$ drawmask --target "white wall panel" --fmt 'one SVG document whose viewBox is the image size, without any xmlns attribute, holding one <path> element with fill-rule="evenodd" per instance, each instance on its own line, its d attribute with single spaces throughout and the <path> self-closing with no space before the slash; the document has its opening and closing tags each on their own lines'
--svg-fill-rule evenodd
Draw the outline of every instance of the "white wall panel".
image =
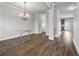
<svg viewBox="0 0 79 59">
<path fill-rule="evenodd" d="M 33 22 L 32 18 L 26 21 L 24 21 L 18 17 L 20 12 L 14 8 L 8 7 L 10 6 L 0 5 L 0 41 L 6 39 L 6 38 L 10 39 L 8 38 L 19 36 L 21 32 L 17 31 L 20 30 L 32 30 L 33 28 Z M 27 32 L 26 34 L 28 34 Z M 32 17 L 32 16 L 31 15 L 31 17 Z"/>
</svg>

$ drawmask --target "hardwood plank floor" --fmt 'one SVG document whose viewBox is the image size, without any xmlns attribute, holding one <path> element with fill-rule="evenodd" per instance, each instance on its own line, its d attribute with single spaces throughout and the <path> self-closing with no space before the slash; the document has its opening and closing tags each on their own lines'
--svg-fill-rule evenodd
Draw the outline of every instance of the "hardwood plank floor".
<svg viewBox="0 0 79 59">
<path fill-rule="evenodd" d="M 72 42 L 72 44 L 70 46 L 66 46 L 64 43 L 64 42 L 61 41 L 55 41 L 55 40 L 47 40 L 46 36 L 44 37 L 44 36 L 42 36 L 42 34 L 39 35 L 36 35 L 37 36 L 36 38 L 33 37 L 33 35 L 31 39 L 24 42 L 21 42 L 21 44 L 19 44 L 12 48 L 8 48 L 8 50 L 5 50 L 5 51 L 3 50 L 1 50 L 6 48 L 6 46 L 4 46 L 5 48 L 2 48 L 2 46 L 0 48 L 1 51 L 0 51 L 1 52 L 0 55 L 3 55 L 3 56 L 77 56 L 78 54 L 74 46 L 74 43 Z M 3 51 L 4 53 L 2 53 Z M 2 49 L 1 48 L 2 48 Z"/>
</svg>

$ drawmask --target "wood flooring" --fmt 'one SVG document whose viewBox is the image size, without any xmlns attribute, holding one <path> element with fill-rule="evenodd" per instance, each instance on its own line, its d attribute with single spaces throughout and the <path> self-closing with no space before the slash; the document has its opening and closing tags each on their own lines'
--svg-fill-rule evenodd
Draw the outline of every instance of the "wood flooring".
<svg viewBox="0 0 79 59">
<path fill-rule="evenodd" d="M 63 43 L 65 42 L 60 41 L 50 40 L 48 40 L 48 37 L 43 35 L 44 34 L 35 34 L 31 35 L 31 38 L 27 40 L 26 39 L 23 43 L 22 39 L 21 41 L 20 38 L 16 38 L 12 40 L 13 39 L 6 41 L 8 40 L 0 42 L 0 55 L 3 56 L 78 56 L 78 54 L 76 50 L 73 41 L 72 44 L 73 45 L 67 46 Z"/>
</svg>

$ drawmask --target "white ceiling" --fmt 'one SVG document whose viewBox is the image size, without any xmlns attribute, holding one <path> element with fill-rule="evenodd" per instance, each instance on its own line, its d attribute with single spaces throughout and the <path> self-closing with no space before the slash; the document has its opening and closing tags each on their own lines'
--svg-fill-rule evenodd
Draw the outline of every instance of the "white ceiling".
<svg viewBox="0 0 79 59">
<path fill-rule="evenodd" d="M 50 8 L 51 8 L 51 7 L 53 4 L 54 3 L 56 8 L 60 11 L 61 14 L 72 14 L 73 12 L 73 10 L 69 10 L 67 9 L 70 5 L 74 4 L 72 5 L 76 5 L 76 2 L 27 2 L 26 5 L 26 9 L 30 12 L 44 12 Z M 19 10 L 23 10 L 24 5 L 23 2 L 4 2 L 2 3 L 7 4 L 15 7 L 21 9 Z"/>
<path fill-rule="evenodd" d="M 61 13 L 69 13 L 73 11 L 74 10 L 68 10 L 67 8 L 72 5 L 76 6 L 76 2 L 54 2 L 57 9 L 58 8 L 59 9 Z"/>
<path fill-rule="evenodd" d="M 72 6 L 76 6 L 76 3 L 78 2 L 54 2 L 56 8 L 59 9 L 60 13 L 61 13 L 61 17 L 64 17 L 62 18 L 67 17 L 74 17 L 74 10 L 69 10 L 68 8 Z"/>
<path fill-rule="evenodd" d="M 45 12 L 46 9 L 47 11 L 48 7 L 49 9 L 50 2 L 48 2 L 49 5 L 45 5 L 47 4 L 43 2 L 26 2 L 26 7 L 27 11 L 34 12 Z M 21 9 L 19 10 L 23 10 L 24 6 L 24 2 L 2 2 L 5 4 L 11 5 L 15 7 Z"/>
</svg>

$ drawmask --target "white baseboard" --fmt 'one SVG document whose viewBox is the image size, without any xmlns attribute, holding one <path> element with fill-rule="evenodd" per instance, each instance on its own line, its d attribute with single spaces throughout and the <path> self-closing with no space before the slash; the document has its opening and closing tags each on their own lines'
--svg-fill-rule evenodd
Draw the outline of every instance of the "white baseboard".
<svg viewBox="0 0 79 59">
<path fill-rule="evenodd" d="M 0 41 L 7 40 L 18 37 L 22 36 L 20 35 L 19 33 L 18 35 L 7 37 L 1 38 Z M 25 34 L 21 35 L 24 36 L 29 34 Z M 32 34 L 34 33 L 29 33 Z"/>
<path fill-rule="evenodd" d="M 36 34 L 41 34 L 43 32 L 37 33 L 39 32 L 33 32 Z"/>
<path fill-rule="evenodd" d="M 47 33 L 46 36 L 49 36 Z"/>
<path fill-rule="evenodd" d="M 79 49 L 75 41 L 73 40 L 74 43 L 77 51 L 78 53 L 79 56 Z"/>
<path fill-rule="evenodd" d="M 5 38 L 0 39 L 0 41 L 2 41 L 14 38 L 19 37 L 20 37 L 20 35 L 16 35 L 16 36 L 5 37 Z"/>
<path fill-rule="evenodd" d="M 78 53 L 79 56 L 79 49 L 75 41 L 73 40 L 74 43 L 77 51 Z"/>
<path fill-rule="evenodd" d="M 50 37 L 47 39 L 51 40 L 54 40 L 54 37 Z"/>
</svg>

